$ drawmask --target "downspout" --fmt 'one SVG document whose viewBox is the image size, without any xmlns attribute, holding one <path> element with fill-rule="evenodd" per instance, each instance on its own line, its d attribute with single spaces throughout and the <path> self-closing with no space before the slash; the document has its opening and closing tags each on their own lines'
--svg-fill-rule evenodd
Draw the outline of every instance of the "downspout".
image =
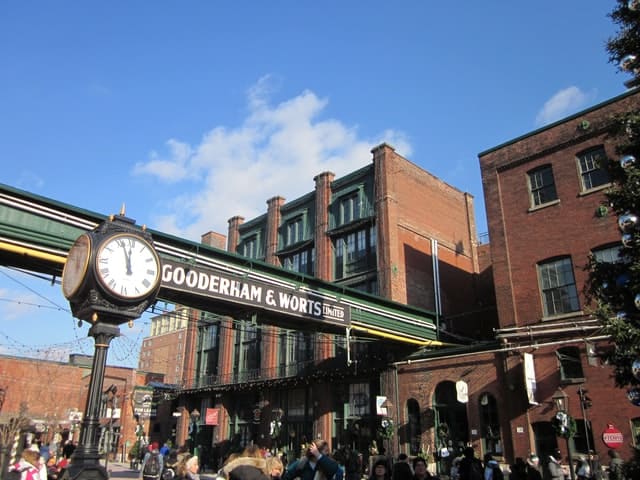
<svg viewBox="0 0 640 480">
<path fill-rule="evenodd" d="M 400 437 L 398 433 L 398 428 L 401 423 L 400 414 L 399 396 L 398 373 L 398 367 L 394 363 L 394 372 L 395 394 L 395 401 L 394 403 L 396 407 L 396 433 L 395 437 L 396 441 L 396 448 L 395 450 L 399 455 L 400 451 Z"/>
<path fill-rule="evenodd" d="M 435 318 L 436 331 L 439 337 L 440 331 L 441 301 L 440 288 L 439 263 L 438 250 L 438 240 L 431 238 L 432 263 L 434 294 L 434 308 L 436 317 Z"/>
</svg>

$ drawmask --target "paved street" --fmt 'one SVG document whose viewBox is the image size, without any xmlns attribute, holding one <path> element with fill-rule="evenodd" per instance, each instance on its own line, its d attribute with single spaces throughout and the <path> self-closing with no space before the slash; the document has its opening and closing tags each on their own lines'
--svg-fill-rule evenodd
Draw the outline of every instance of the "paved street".
<svg viewBox="0 0 640 480">
<path fill-rule="evenodd" d="M 128 463 L 110 462 L 107 467 L 108 473 L 109 471 L 110 478 L 129 479 L 139 479 L 139 471 L 131 470 Z M 200 475 L 201 480 L 213 480 L 215 476 L 212 472 L 208 472 Z"/>
</svg>

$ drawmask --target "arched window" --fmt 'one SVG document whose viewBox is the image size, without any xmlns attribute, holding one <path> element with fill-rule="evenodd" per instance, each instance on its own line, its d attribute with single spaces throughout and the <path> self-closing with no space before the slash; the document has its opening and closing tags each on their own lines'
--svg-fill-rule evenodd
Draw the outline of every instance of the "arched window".
<svg viewBox="0 0 640 480">
<path fill-rule="evenodd" d="M 503 447 L 501 439 L 500 425 L 495 397 L 489 393 L 484 393 L 480 396 L 479 405 L 481 432 L 483 447 L 484 452 L 498 455 L 502 455 L 503 451 Z"/>
<path fill-rule="evenodd" d="M 420 409 L 418 401 L 415 399 L 411 398 L 407 400 L 408 432 L 408 438 L 410 450 L 410 454 L 414 455 L 418 454 L 420 450 L 422 429 L 420 419 Z"/>
</svg>

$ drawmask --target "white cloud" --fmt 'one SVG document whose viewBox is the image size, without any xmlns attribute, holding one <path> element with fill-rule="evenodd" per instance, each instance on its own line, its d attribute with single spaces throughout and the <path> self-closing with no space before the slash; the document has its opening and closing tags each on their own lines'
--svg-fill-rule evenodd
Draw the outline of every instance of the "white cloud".
<svg viewBox="0 0 640 480">
<path fill-rule="evenodd" d="M 236 127 L 218 126 L 205 133 L 200 144 L 192 146 L 175 139 L 168 140 L 168 153 L 164 158 L 152 151 L 149 161 L 135 165 L 134 173 L 150 175 L 164 182 L 189 182 L 189 190 L 183 189 L 183 194 L 171 200 L 170 213 L 159 218 L 154 222 L 159 230 L 196 241 L 206 232 L 213 231 L 226 234 L 228 219 L 236 215 L 249 219 L 266 212 L 266 200 L 279 194 L 290 201 L 314 189 L 313 176 L 326 171 L 334 172 L 337 178 L 370 163 L 372 158 L 370 149 L 384 141 L 392 145 L 398 153 L 407 156 L 411 154 L 410 140 L 403 133 L 389 130 L 369 139 L 359 138 L 357 126 L 348 126 L 338 120 L 322 118 L 322 114 L 328 103 L 328 99 L 319 97 L 311 91 L 305 91 L 295 97 L 274 105 L 269 102 L 277 81 L 266 75 L 248 90 L 247 95 L 248 115 L 242 124 Z"/>
<path fill-rule="evenodd" d="M 575 86 L 570 86 L 554 94 L 550 99 L 546 101 L 544 105 L 537 115 L 535 123 L 538 127 L 552 123 L 578 111 L 588 105 L 595 96 L 594 93 L 585 93 Z"/>
</svg>

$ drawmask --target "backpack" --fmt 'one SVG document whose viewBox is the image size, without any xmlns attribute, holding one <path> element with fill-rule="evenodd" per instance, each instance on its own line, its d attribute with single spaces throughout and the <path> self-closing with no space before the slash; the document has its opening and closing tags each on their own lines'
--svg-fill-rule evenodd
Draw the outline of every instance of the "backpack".
<svg viewBox="0 0 640 480">
<path fill-rule="evenodd" d="M 470 463 L 469 472 L 469 480 L 484 480 L 484 470 L 480 461 L 476 459 L 472 459 Z"/>
<path fill-rule="evenodd" d="M 143 473 L 143 477 L 158 478 L 160 474 L 160 470 L 159 453 L 152 453 L 148 459 L 144 466 Z"/>
<path fill-rule="evenodd" d="M 162 473 L 161 478 L 163 480 L 173 480 L 176 476 L 174 469 L 171 467 L 165 467 Z"/>
<path fill-rule="evenodd" d="M 502 470 L 499 466 L 496 466 L 492 467 L 492 480 L 502 480 L 504 479 L 504 475 Z"/>
</svg>

